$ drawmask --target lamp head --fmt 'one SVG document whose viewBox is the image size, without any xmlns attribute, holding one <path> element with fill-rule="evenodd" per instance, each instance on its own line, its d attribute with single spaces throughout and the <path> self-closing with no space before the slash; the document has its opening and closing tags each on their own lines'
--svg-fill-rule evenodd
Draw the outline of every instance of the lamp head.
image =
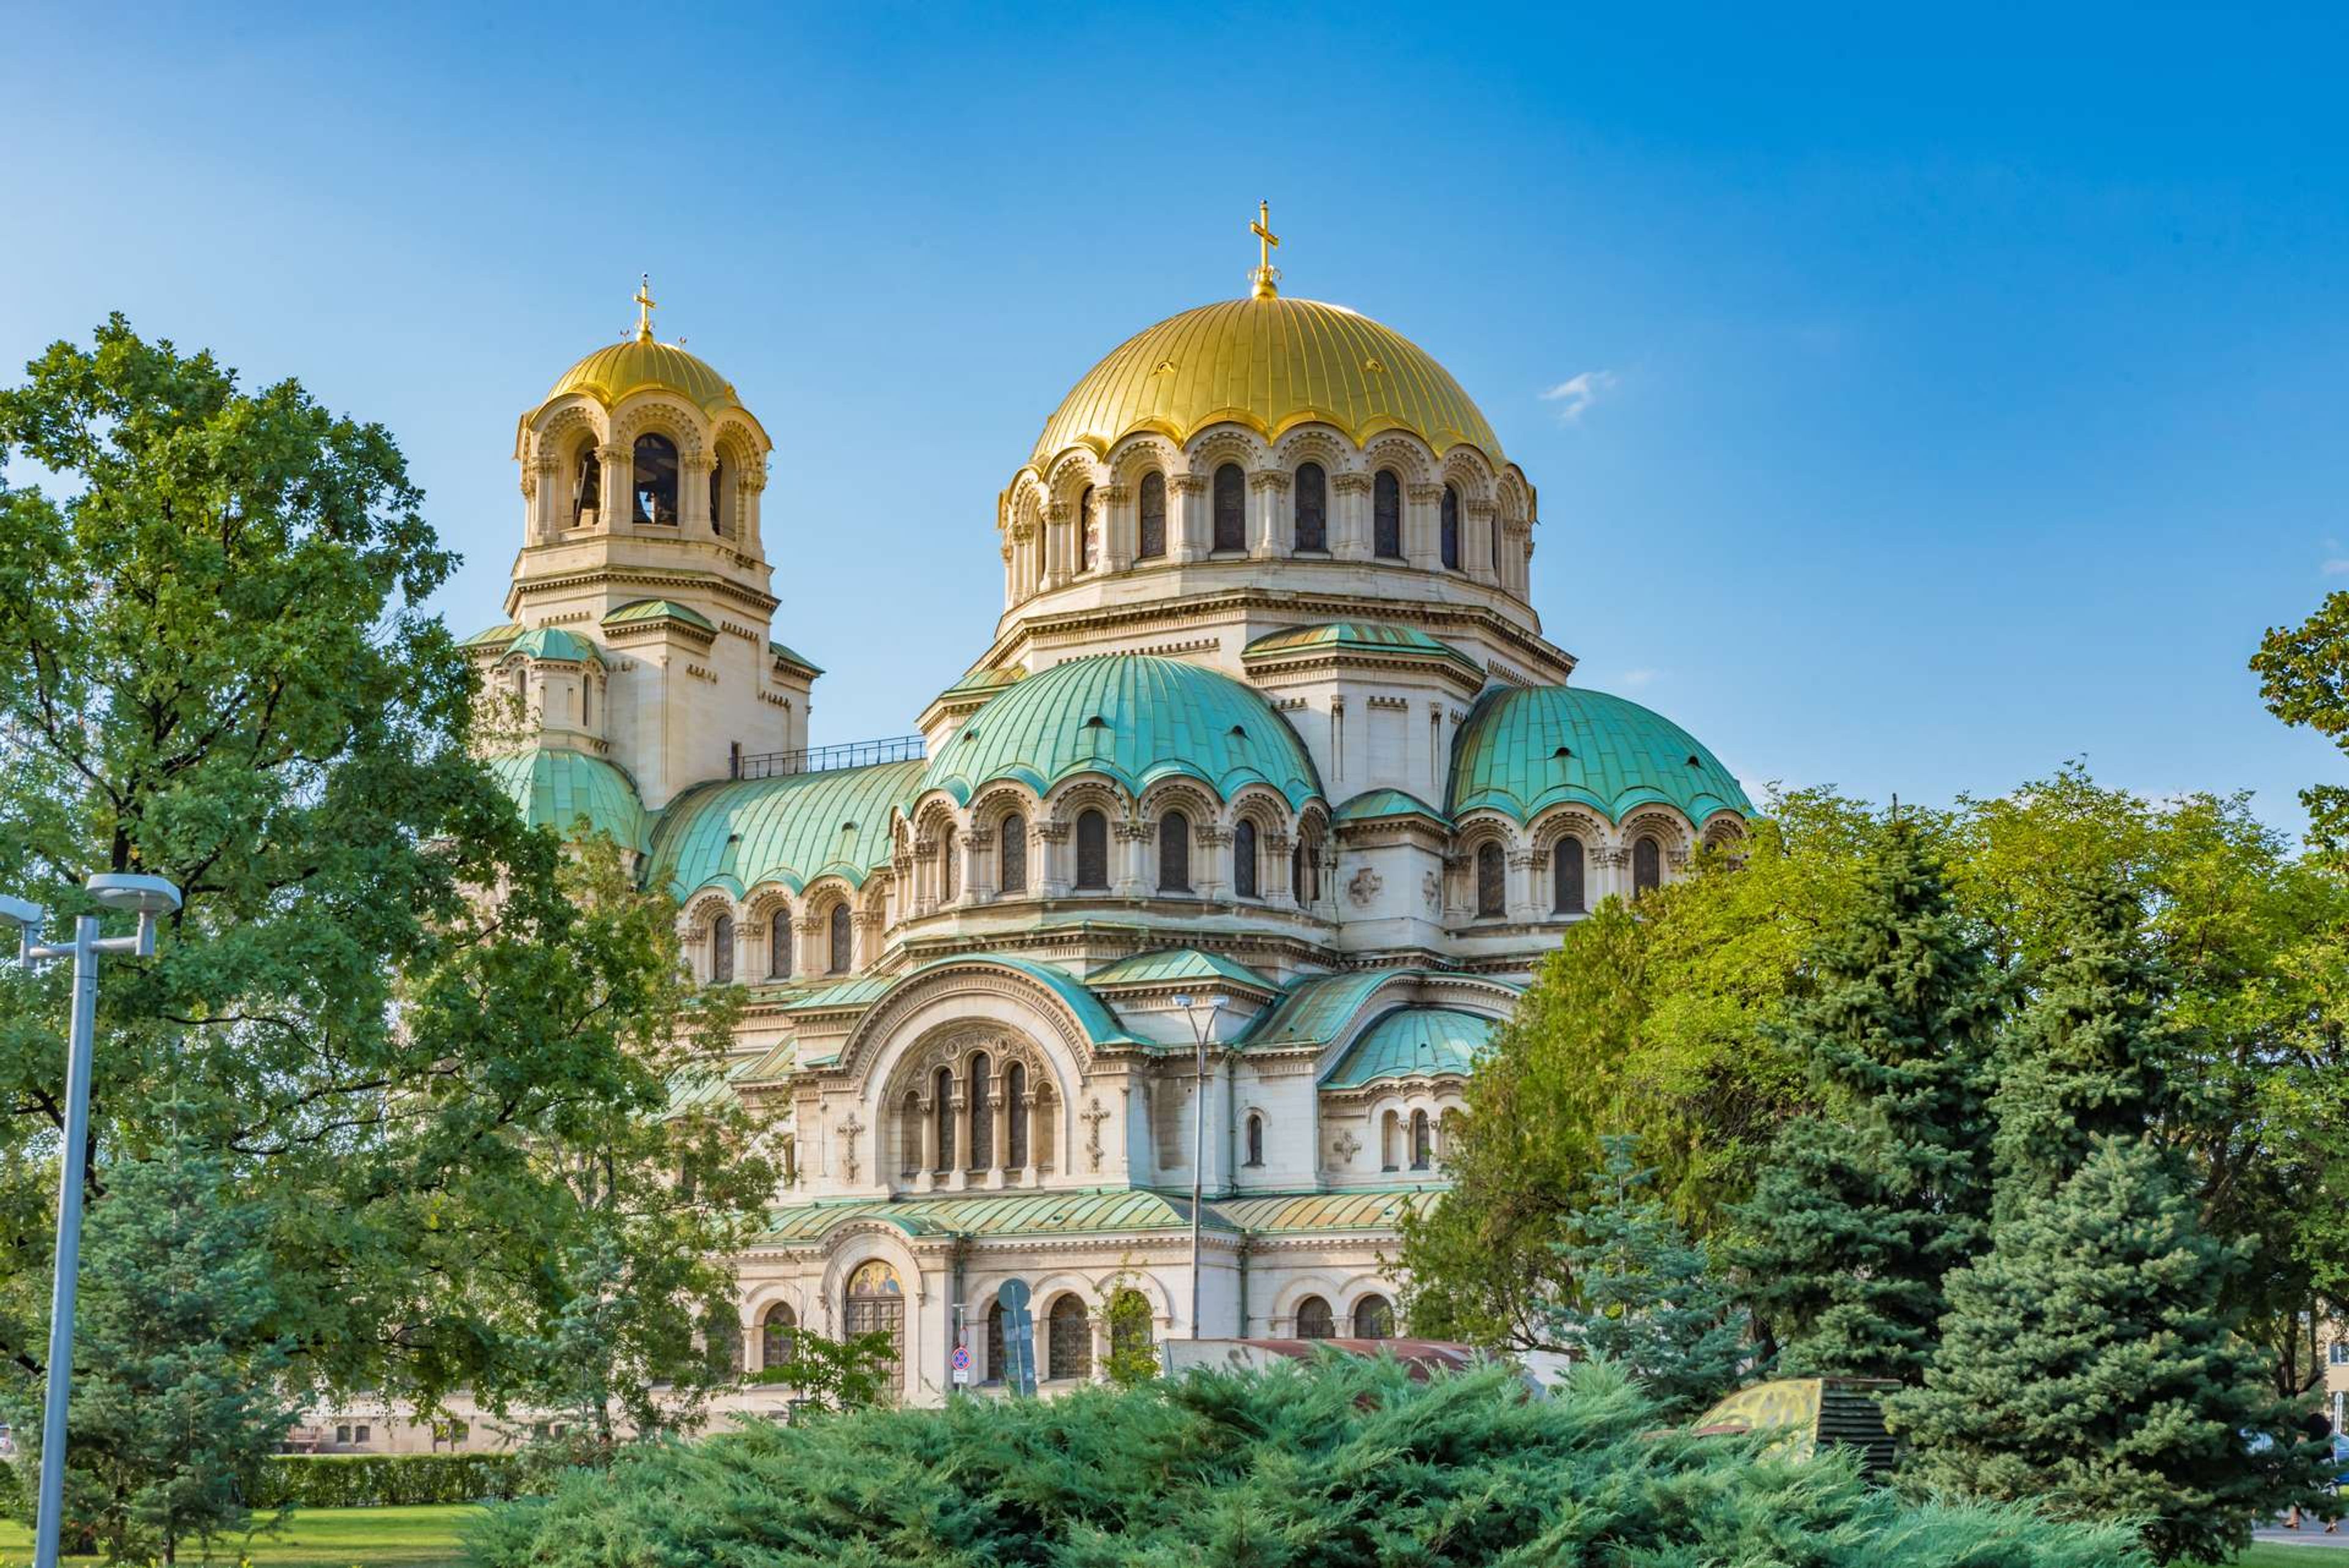
<svg viewBox="0 0 2349 1568">
<path fill-rule="evenodd" d="M 0 894 L 0 917 L 23 928 L 27 941 L 37 937 L 46 922 L 47 911 L 41 906 L 21 898 Z"/>
<path fill-rule="evenodd" d="M 1220 1011 L 1228 1005 L 1229 997 L 1224 995 L 1218 994 L 1209 999 L 1210 1008 Z"/>
<path fill-rule="evenodd" d="M 87 880 L 86 890 L 103 906 L 113 911 L 152 916 L 171 913 L 181 906 L 181 894 L 170 881 L 157 876 L 131 873 L 95 873 Z"/>
<path fill-rule="evenodd" d="M 1177 993 L 1173 999 L 1175 1006 L 1179 1008 L 1186 1011 L 1193 1006 L 1195 998 L 1189 992 Z"/>
</svg>

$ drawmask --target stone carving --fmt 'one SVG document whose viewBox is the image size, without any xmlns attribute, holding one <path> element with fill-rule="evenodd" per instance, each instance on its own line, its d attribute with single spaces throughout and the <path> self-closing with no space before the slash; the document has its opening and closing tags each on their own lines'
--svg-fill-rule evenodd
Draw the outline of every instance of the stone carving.
<svg viewBox="0 0 2349 1568">
<path fill-rule="evenodd" d="M 836 1130 L 843 1140 L 843 1158 L 846 1180 L 853 1184 L 859 1180 L 859 1159 L 857 1150 L 857 1138 L 865 1129 L 853 1109 L 849 1115 L 837 1124 Z"/>
<path fill-rule="evenodd" d="M 1100 1134 L 1101 1123 L 1112 1114 L 1102 1105 L 1098 1096 L 1093 1096 L 1088 1109 L 1081 1113 L 1081 1119 L 1089 1123 L 1089 1138 L 1087 1150 L 1092 1171 L 1098 1171 L 1101 1168 L 1104 1151 Z"/>
<path fill-rule="evenodd" d="M 1350 1165 L 1362 1146 L 1350 1130 L 1340 1130 L 1332 1143 L 1332 1150 L 1340 1165 Z"/>
<path fill-rule="evenodd" d="M 1426 908 L 1432 912 L 1440 907 L 1441 885 L 1438 874 L 1431 870 L 1423 874 L 1422 888 L 1423 896 Z"/>
<path fill-rule="evenodd" d="M 1383 880 L 1374 869 L 1366 866 L 1360 869 L 1348 882 L 1347 890 L 1350 899 L 1359 907 L 1368 908 L 1377 898 L 1383 887 Z"/>
</svg>

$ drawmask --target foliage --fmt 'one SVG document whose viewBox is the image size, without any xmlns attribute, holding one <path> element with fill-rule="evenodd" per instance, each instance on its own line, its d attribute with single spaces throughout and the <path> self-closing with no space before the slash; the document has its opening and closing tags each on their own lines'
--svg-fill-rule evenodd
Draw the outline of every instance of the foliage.
<svg viewBox="0 0 2349 1568">
<path fill-rule="evenodd" d="M 1816 952 L 1816 989 L 1772 1032 L 1806 1062 L 1823 1108 L 1786 1129 L 1741 1216 L 1747 1233 L 1738 1253 L 1756 1310 L 1777 1338 L 1783 1371 L 1914 1378 L 1930 1355 L 1941 1311 L 1940 1276 L 1981 1249 L 1991 1203 L 1987 1097 L 1990 1048 L 2004 997 L 2000 977 L 1951 897 L 1940 857 L 1913 823 L 1896 819 L 1868 853 L 1861 892 L 1843 924 L 1826 934 Z"/>
<path fill-rule="evenodd" d="M 2215 1560 L 2249 1543 L 2251 1523 L 2292 1502 L 2318 1505 L 2330 1445 L 2302 1440 L 2294 1407 L 2264 1387 L 2258 1353 L 2233 1336 L 2234 1317 L 2220 1306 L 2221 1283 L 2250 1249 L 2222 1245 L 2204 1233 L 2172 1154 L 2149 1137 L 2103 1137 L 2080 1170 L 2051 1195 L 2033 1195 L 2014 1218 L 2001 1222 L 1992 1251 L 1945 1281 L 1951 1309 L 1924 1387 L 1894 1396 L 1889 1417 L 1911 1442 L 1910 1479 L 1921 1488 L 1996 1499 L 2039 1501 L 2064 1515 L 2087 1520 L 2141 1518 L 2147 1544 L 2158 1560 Z"/>
<path fill-rule="evenodd" d="M 2140 1562 L 2121 1531 L 2049 1524 L 2017 1510 L 1908 1505 L 1861 1480 L 1847 1458 L 1799 1462 L 1755 1459 L 1749 1444 L 1655 1432 L 1656 1412 L 1612 1368 L 1579 1368 L 1554 1398 L 1527 1398 L 1515 1374 L 1500 1367 L 1417 1384 L 1397 1363 L 1331 1357 L 1257 1375 L 1200 1373 L 1124 1390 L 1092 1387 L 1053 1400 L 962 1400 L 941 1411 L 865 1412 L 800 1429 L 759 1423 L 703 1443 L 650 1445 L 595 1482 L 568 1480 L 550 1501 L 494 1510 L 473 1543 L 488 1568 L 582 1568 L 613 1563 L 1043 1564 L 1070 1568 L 1185 1568 L 1203 1563 L 1309 1568 L 1381 1563 L 1450 1564 L 1781 1563 L 1814 1567 L 2123 1568 Z"/>
<path fill-rule="evenodd" d="M 118 1162 L 107 1172 L 110 1197 L 87 1225 L 81 1297 L 76 1317 L 77 1366 L 69 1417 L 64 1524 L 66 1539 L 96 1543 L 116 1561 L 157 1550 L 168 1563 L 191 1539 L 206 1544 L 246 1528 L 259 1473 L 299 1413 L 284 1394 L 289 1346 L 269 1328 L 277 1308 L 276 1283 L 263 1243 L 269 1217 L 258 1207 L 231 1198 L 220 1161 L 202 1148 L 175 1142 L 148 1159 Z M 18 1384 L 4 1405 L 26 1442 L 27 1470 L 39 1467 L 40 1387 Z"/>
<path fill-rule="evenodd" d="M 806 1327 L 792 1330 L 789 1358 L 751 1376 L 751 1382 L 785 1387 L 817 1407 L 841 1411 L 893 1403 L 897 1386 L 894 1369 L 897 1352 L 894 1334 L 885 1328 L 836 1341 Z"/>
<path fill-rule="evenodd" d="M 1700 1412 L 1733 1385 L 1746 1345 L 1742 1312 L 1733 1309 L 1730 1289 L 1712 1273 L 1703 1243 L 1692 1242 L 1659 1199 L 1647 1191 L 1654 1174 L 1635 1163 L 1636 1139 L 1620 1134 L 1606 1139 L 1600 1193 L 1577 1218 L 1577 1238 L 1558 1247 L 1575 1295 L 1554 1314 L 1551 1337 L 1588 1357 L 1621 1367 L 1666 1417 L 1683 1418 Z"/>
<path fill-rule="evenodd" d="M 2307 620 L 2297 626 L 2269 629 L 2250 665 L 2261 676 L 2262 698 L 2272 712 L 2287 724 L 2308 726 L 2349 753 L 2349 590 L 2331 593 Z M 2311 815 L 2311 842 L 2336 864 L 2349 869 L 2349 786 L 2319 783 L 2302 791 L 2301 799 Z"/>
<path fill-rule="evenodd" d="M 523 1450 L 355 1455 L 279 1455 L 269 1460 L 260 1474 L 256 1497 L 264 1506 L 312 1509 L 464 1504 L 490 1500 L 508 1500 L 545 1488 L 554 1473 L 537 1454 Z"/>
<path fill-rule="evenodd" d="M 1109 1347 L 1102 1367 L 1103 1376 L 1116 1387 L 1132 1387 L 1159 1377 L 1162 1368 L 1154 1337 L 1154 1315 L 1145 1294 L 1133 1283 L 1134 1275 L 1123 1266 L 1102 1282 L 1097 1293 L 1098 1311 L 1108 1330 Z"/>
<path fill-rule="evenodd" d="M 612 869 L 527 830 L 469 750 L 476 685 L 466 655 L 420 606 L 450 570 L 388 434 L 323 409 L 292 380 L 249 394 L 213 359 L 140 339 L 118 316 L 87 347 L 57 344 L 0 400 L 0 470 L 48 470 L 50 488 L 0 482 L 0 746 L 12 784 L 0 797 L 0 886 L 74 913 L 90 872 L 138 870 L 171 877 L 187 894 L 150 963 L 110 960 L 101 994 L 88 1198 L 98 1225 L 117 1166 L 181 1139 L 214 1154 L 237 1201 L 265 1215 L 275 1300 L 256 1337 L 290 1346 L 286 1392 L 333 1385 L 426 1404 L 463 1385 L 492 1407 L 576 1398 L 579 1302 L 619 1278 L 635 1286 L 590 1339 L 615 1347 L 597 1392 L 607 1407 L 669 1370 L 689 1377 L 696 1308 L 725 1284 L 707 1257 L 755 1219 L 773 1181 L 740 1110 L 720 1095 L 672 1109 L 670 1082 L 687 1070 L 716 1071 L 721 1009 L 695 1010 L 665 900 L 636 894 Z M 24 1386 L 39 1380 L 67 977 L 0 974 L 0 1369 Z M 675 1195 L 680 1171 L 693 1176 L 698 1202 Z"/>
</svg>

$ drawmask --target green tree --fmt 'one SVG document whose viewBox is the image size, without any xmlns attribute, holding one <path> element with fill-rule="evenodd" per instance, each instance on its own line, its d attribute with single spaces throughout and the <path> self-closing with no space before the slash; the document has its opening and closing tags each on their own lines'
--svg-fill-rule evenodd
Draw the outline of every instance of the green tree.
<svg viewBox="0 0 2349 1568">
<path fill-rule="evenodd" d="M 1822 1109 L 1786 1128 L 1742 1214 L 1746 1234 L 1736 1255 L 1786 1371 L 1915 1378 L 1930 1357 L 1942 1309 L 1941 1277 L 1983 1246 L 1991 1199 L 1987 1092 L 1990 1048 L 2003 1003 L 2003 982 L 1951 893 L 1941 859 L 1915 823 L 1895 819 L 1869 853 L 1860 894 L 1843 926 L 1828 934 L 1816 955 L 1816 994 L 1792 1007 L 1777 1035 L 1806 1061 Z"/>
<path fill-rule="evenodd" d="M 2223 1561 L 2248 1544 L 2251 1522 L 2292 1502 L 2316 1507 L 2330 1447 L 2301 1439 L 2294 1406 L 2267 1388 L 2260 1353 L 2234 1335 L 2236 1318 L 2220 1305 L 2223 1284 L 2251 1249 L 2221 1244 L 2204 1231 L 2175 1157 L 2152 1139 L 2106 1136 L 2070 1181 L 2000 1225 L 1992 1252 L 1944 1282 L 1951 1306 L 1940 1351 L 1921 1387 L 1893 1397 L 1889 1418 L 1912 1444 L 1909 1477 L 1920 1488 L 1992 1499 L 2033 1500 L 2079 1520 L 2141 1519 L 2146 1543 L 2158 1560 Z"/>
<path fill-rule="evenodd" d="M 1584 1356 L 1623 1367 L 1663 1414 L 1679 1419 L 1701 1411 L 1733 1385 L 1748 1343 L 1729 1287 L 1713 1273 L 1704 1244 L 1692 1241 L 1651 1190 L 1653 1172 L 1637 1166 L 1637 1138 L 1616 1134 L 1602 1140 L 1606 1161 L 1599 1196 L 1576 1219 L 1576 1238 L 1557 1246 L 1573 1294 L 1568 1303 L 1553 1312 L 1550 1337 Z"/>
<path fill-rule="evenodd" d="M 853 1410 L 894 1403 L 897 1390 L 895 1366 L 898 1350 L 893 1332 L 885 1329 L 835 1340 L 804 1327 L 791 1331 L 789 1357 L 751 1376 L 750 1382 L 785 1388 L 817 1409 Z"/>
<path fill-rule="evenodd" d="M 719 1069 L 718 1043 L 679 979 L 676 932 L 661 901 L 584 898 L 576 860 L 552 834 L 528 831 L 470 751 L 476 682 L 466 656 L 421 605 L 450 570 L 388 433 L 325 410 L 292 380 L 250 393 L 210 356 L 141 339 L 118 316 L 86 347 L 58 343 L 0 397 L 0 471 L 42 483 L 0 482 L 0 746 L 12 786 L 0 793 L 0 885 L 74 913 L 90 872 L 140 870 L 171 877 L 187 894 L 150 963 L 117 963 L 101 992 L 88 1199 L 98 1226 L 120 1161 L 182 1139 L 219 1159 L 235 1201 L 267 1212 L 276 1295 L 262 1338 L 289 1346 L 296 1381 L 430 1402 L 464 1385 L 493 1405 L 543 1396 L 557 1326 L 581 1287 L 556 1260 L 659 1254 L 754 1220 L 771 1175 L 729 1147 L 747 1123 L 724 1097 L 673 1113 L 670 1085 L 690 1063 Z M 0 975 L 0 1377 L 37 1383 L 54 1193 L 65 976 Z M 698 1218 L 653 1192 L 678 1176 L 680 1144 L 702 1162 Z M 670 1312 L 672 1269 L 644 1310 Z M 708 1271 L 675 1288 L 715 1295 Z"/>
<path fill-rule="evenodd" d="M 2261 678 L 2262 698 L 2271 710 L 2287 724 L 2310 727 L 2349 753 L 2349 590 L 2330 593 L 2309 619 L 2295 626 L 2268 629 L 2250 665 Z M 2310 813 L 2310 841 L 2338 866 L 2349 867 L 2349 786 L 2318 783 L 2302 791 L 2301 799 Z"/>
<path fill-rule="evenodd" d="M 290 1346 L 273 1332 L 278 1293 L 267 1245 L 270 1214 L 235 1198 L 216 1155 L 198 1145 L 172 1142 L 145 1157 L 117 1162 L 107 1174 L 109 1196 L 88 1223 L 76 1330 L 77 1365 L 69 1428 L 65 1536 L 103 1548 L 115 1561 L 157 1553 L 172 1563 L 182 1544 L 243 1532 L 254 1521 L 244 1500 L 257 1494 L 266 1458 L 275 1452 L 298 1415 L 301 1390 L 292 1376 Z M 19 1383 L 4 1401 L 18 1432 L 38 1433 L 40 1387 Z M 27 1468 L 38 1465 L 36 1439 L 26 1446 Z"/>
</svg>

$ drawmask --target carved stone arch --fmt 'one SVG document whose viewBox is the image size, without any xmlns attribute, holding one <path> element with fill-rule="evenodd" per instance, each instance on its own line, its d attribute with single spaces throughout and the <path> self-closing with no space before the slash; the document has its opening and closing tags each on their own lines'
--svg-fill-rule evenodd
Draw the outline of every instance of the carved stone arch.
<svg viewBox="0 0 2349 1568">
<path fill-rule="evenodd" d="M 856 1268 L 874 1259 L 887 1263 L 896 1274 L 907 1307 L 899 1331 L 905 1361 L 904 1375 L 909 1388 L 919 1375 L 917 1361 L 926 1331 L 916 1319 L 916 1309 L 927 1305 L 922 1265 L 898 1227 L 876 1219 L 850 1220 L 826 1233 L 821 1248 L 824 1262 L 820 1286 L 826 1334 L 838 1336 L 844 1289 Z"/>
<path fill-rule="evenodd" d="M 1146 431 L 1129 436 L 1112 449 L 1104 465 L 1111 484 L 1137 488 L 1147 472 L 1154 469 L 1170 476 L 1184 470 L 1184 458 L 1179 447 L 1160 433 Z"/>
<path fill-rule="evenodd" d="M 1529 489 L 1521 471 L 1512 463 L 1505 468 L 1496 478 L 1495 485 L 1495 498 L 1506 521 L 1523 521 L 1530 513 L 1531 497 Z"/>
<path fill-rule="evenodd" d="M 602 446 L 607 439 L 608 422 L 599 406 L 582 400 L 565 404 L 551 414 L 543 415 L 533 433 L 532 457 L 552 456 L 561 462 L 575 459 L 582 445 Z"/>
<path fill-rule="evenodd" d="M 965 814 L 949 794 L 942 790 L 935 790 L 916 803 L 912 830 L 912 847 L 916 853 L 924 852 L 926 846 L 934 845 L 943 829 L 952 828 L 959 831 L 965 827 Z"/>
<path fill-rule="evenodd" d="M 1431 482 L 1436 470 L 1434 456 L 1427 444 L 1407 431 L 1389 430 L 1372 438 L 1364 449 L 1364 468 L 1374 474 L 1379 469 L 1392 468 L 1408 490 L 1410 486 Z"/>
<path fill-rule="evenodd" d="M 1330 1305 L 1335 1316 L 1337 1305 L 1343 1289 L 1343 1275 L 1316 1268 L 1292 1275 L 1276 1290 L 1269 1316 L 1277 1324 L 1287 1320 L 1291 1326 L 1300 1302 L 1308 1297 L 1318 1295 Z"/>
<path fill-rule="evenodd" d="M 1744 818 L 1733 810 L 1724 809 L 1710 815 L 1702 825 L 1699 837 L 1703 847 L 1733 852 L 1744 845 L 1748 835 L 1748 827 Z"/>
<path fill-rule="evenodd" d="M 1117 1290 L 1132 1289 L 1142 1295 L 1150 1305 L 1155 1325 L 1162 1329 L 1171 1329 L 1174 1323 L 1174 1294 L 1156 1271 L 1145 1268 L 1133 1267 L 1105 1274 L 1097 1285 L 1096 1290 L 1113 1286 Z"/>
<path fill-rule="evenodd" d="M 651 432 L 667 436 L 677 444 L 681 462 L 702 459 L 707 447 L 708 418 L 700 409 L 686 400 L 657 390 L 635 395 L 626 402 L 612 421 L 612 444 L 632 449 L 637 437 Z"/>
<path fill-rule="evenodd" d="M 1226 463 L 1236 463 L 1248 473 L 1268 466 L 1269 450 L 1262 437 L 1245 427 L 1221 422 L 1195 436 L 1187 446 L 1185 457 L 1188 471 L 1203 480 L 1211 480 L 1215 472 Z"/>
<path fill-rule="evenodd" d="M 1042 815 L 1043 802 L 1026 785 L 1016 780 L 996 780 L 975 791 L 965 813 L 975 830 L 992 832 L 997 821 L 1007 812 L 1017 810 L 1032 825 Z"/>
<path fill-rule="evenodd" d="M 1098 489 L 1109 482 L 1108 472 L 1089 449 L 1079 448 L 1063 454 L 1051 464 L 1045 485 L 1050 502 L 1073 506 L 1082 490 L 1088 487 Z"/>
<path fill-rule="evenodd" d="M 739 460 L 746 466 L 763 462 L 771 449 L 768 439 L 746 414 L 737 410 L 728 410 L 718 415 L 709 426 L 709 443 L 712 452 L 732 461 Z"/>
<path fill-rule="evenodd" d="M 1439 482 L 1450 483 L 1459 490 L 1463 501 L 1494 501 L 1495 490 L 1493 471 L 1489 462 L 1479 449 L 1464 444 L 1452 448 L 1442 459 L 1439 469 Z"/>
<path fill-rule="evenodd" d="M 1030 974 L 988 960 L 947 960 L 905 977 L 860 1016 L 839 1051 L 839 1068 L 868 1103 L 874 1078 L 887 1081 L 888 1070 L 906 1050 L 916 1048 L 938 1027 L 997 1027 L 1009 1036 L 1023 1037 L 1040 1050 L 1059 1102 L 1068 1104 L 1093 1064 L 1093 1045 L 1082 1022 L 1055 989 Z"/>
<path fill-rule="evenodd" d="M 1030 1086 L 1057 1083 L 1062 1076 L 1058 1063 L 1026 1031 L 994 1020 L 948 1019 L 931 1026 L 900 1049 L 885 1052 L 875 1064 L 876 1075 L 883 1085 L 876 1104 L 884 1108 L 901 1102 L 909 1092 L 928 1099 L 939 1068 L 950 1070 L 968 1094 L 967 1073 L 974 1057 L 982 1050 L 988 1056 L 990 1077 L 1000 1078 L 1012 1064 L 1025 1068 Z"/>
<path fill-rule="evenodd" d="M 1472 857 L 1479 847 L 1487 841 L 1499 842 L 1506 852 L 1522 848 L 1525 835 L 1522 826 L 1505 812 L 1487 808 L 1471 811 L 1455 823 L 1454 841 L 1455 849 L 1461 855 Z"/>
<path fill-rule="evenodd" d="M 1550 854 L 1560 839 L 1570 834 L 1579 839 L 1587 851 L 1603 846 L 1610 836 L 1603 817 L 1591 809 L 1578 803 L 1564 803 L 1546 809 L 1532 823 L 1529 835 L 1535 852 L 1545 857 Z"/>
<path fill-rule="evenodd" d="M 1309 423 L 1288 431 L 1276 445 L 1272 456 L 1273 464 L 1291 475 L 1307 461 L 1319 464 L 1331 477 L 1359 465 L 1360 451 L 1332 427 Z"/>
<path fill-rule="evenodd" d="M 698 892 L 688 900 L 680 914 L 680 925 L 697 937 L 721 913 L 739 917 L 740 912 L 736 902 L 720 888 L 706 888 Z"/>
<path fill-rule="evenodd" d="M 1210 789 L 1186 775 L 1159 779 L 1146 789 L 1140 803 L 1140 815 L 1154 823 L 1171 811 L 1180 811 L 1189 817 L 1193 829 L 1215 825 L 1224 815 L 1222 804 Z"/>
<path fill-rule="evenodd" d="M 1225 813 L 1227 823 L 1234 824 L 1244 818 L 1254 822 L 1261 835 L 1288 837 L 1297 818 L 1284 795 L 1266 785 L 1250 782 L 1236 792 Z"/>
<path fill-rule="evenodd" d="M 1664 851 L 1686 853 L 1693 844 L 1693 830 L 1684 816 L 1671 808 L 1652 803 L 1638 807 L 1625 817 L 1619 826 L 1620 842 L 1628 848 L 1643 836 L 1656 836 Z"/>
<path fill-rule="evenodd" d="M 828 918 L 831 909 L 837 904 L 845 904 L 853 910 L 857 906 L 858 890 L 841 875 L 833 873 L 816 878 L 804 886 L 800 901 L 802 927 L 813 925 Z"/>
<path fill-rule="evenodd" d="M 762 1324 L 767 1313 L 778 1304 L 786 1307 L 793 1314 L 796 1326 L 811 1325 L 807 1282 L 803 1278 L 784 1281 L 769 1280 L 752 1285 L 741 1298 L 740 1304 L 746 1330 L 755 1331 Z"/>
<path fill-rule="evenodd" d="M 1078 774 L 1054 787 L 1042 804 L 1042 811 L 1047 820 L 1059 824 L 1072 824 L 1083 810 L 1092 809 L 1102 810 L 1112 824 L 1133 818 L 1133 804 L 1123 790 L 1108 779 L 1095 774 Z"/>
<path fill-rule="evenodd" d="M 793 901 L 787 888 L 777 882 L 763 882 L 748 891 L 740 902 L 746 922 L 764 925 L 780 914 L 788 921 Z"/>
</svg>

